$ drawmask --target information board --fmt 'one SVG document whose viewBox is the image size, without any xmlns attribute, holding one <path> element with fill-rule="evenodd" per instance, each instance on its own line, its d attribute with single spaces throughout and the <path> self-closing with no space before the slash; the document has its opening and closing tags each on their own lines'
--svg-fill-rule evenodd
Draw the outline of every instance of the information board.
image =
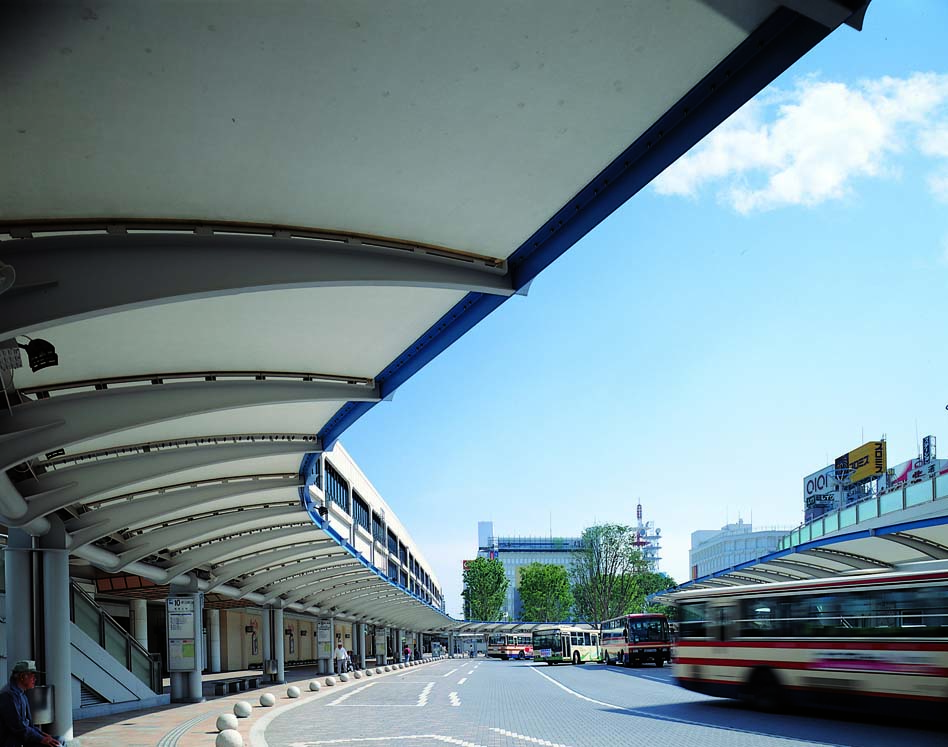
<svg viewBox="0 0 948 747">
<path fill-rule="evenodd" d="M 169 597 L 166 603 L 166 616 L 168 640 L 168 671 L 193 671 L 197 669 L 195 638 L 196 622 L 195 601 L 193 597 Z"/>
<path fill-rule="evenodd" d="M 332 658 L 332 632 L 333 628 L 331 620 L 321 620 L 317 622 L 317 649 L 316 658 L 321 659 Z"/>
</svg>

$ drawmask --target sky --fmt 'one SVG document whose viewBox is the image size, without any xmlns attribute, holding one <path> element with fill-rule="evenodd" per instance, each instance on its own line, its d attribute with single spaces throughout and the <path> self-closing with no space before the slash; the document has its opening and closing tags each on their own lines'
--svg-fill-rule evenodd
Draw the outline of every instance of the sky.
<svg viewBox="0 0 948 747">
<path fill-rule="evenodd" d="M 862 33 L 843 26 L 538 276 L 526 297 L 512 298 L 348 430 L 341 440 L 423 550 L 445 592 L 447 613 L 461 617 L 461 560 L 477 555 L 477 521 L 492 520 L 496 535 L 578 536 L 586 526 L 603 522 L 634 523 L 637 502 L 662 533 L 661 569 L 679 582 L 687 580 L 690 533 L 742 518 L 758 528 L 794 527 L 803 521 L 803 478 L 868 440 L 887 438 L 889 466 L 916 456 L 921 437 L 931 434 L 942 441 L 939 457 L 948 458 L 948 343 L 945 325 L 948 293 L 948 4 L 942 0 L 873 0 Z"/>
</svg>

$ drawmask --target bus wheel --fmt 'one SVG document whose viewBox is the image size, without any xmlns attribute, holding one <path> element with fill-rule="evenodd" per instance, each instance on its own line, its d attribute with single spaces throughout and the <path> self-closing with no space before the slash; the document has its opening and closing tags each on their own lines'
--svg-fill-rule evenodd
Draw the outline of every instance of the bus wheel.
<svg viewBox="0 0 948 747">
<path fill-rule="evenodd" d="M 574 651 L 573 654 L 572 660 L 574 665 L 579 665 L 580 663 L 580 655 L 578 651 Z"/>
<path fill-rule="evenodd" d="M 743 700 L 757 710 L 768 712 L 777 712 L 782 709 L 784 702 L 782 690 L 775 674 L 770 669 L 762 668 L 754 671 L 744 690 Z"/>
<path fill-rule="evenodd" d="M 660 655 L 655 659 L 655 663 L 656 667 L 661 668 L 663 667 L 665 663 L 665 658 Z"/>
</svg>

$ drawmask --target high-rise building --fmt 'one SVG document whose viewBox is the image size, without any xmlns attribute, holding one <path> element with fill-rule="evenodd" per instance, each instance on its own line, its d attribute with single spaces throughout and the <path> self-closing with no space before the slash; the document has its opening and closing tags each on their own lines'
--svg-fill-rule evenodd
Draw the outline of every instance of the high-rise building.
<svg viewBox="0 0 948 747">
<path fill-rule="evenodd" d="M 692 532 L 689 554 L 689 563 L 692 580 L 768 554 L 776 549 L 779 541 L 788 531 L 784 528 L 771 528 L 755 531 L 751 524 L 739 519 L 736 523 L 730 523 L 718 530 L 700 530 Z"/>
<path fill-rule="evenodd" d="M 573 554 L 581 548 L 581 537 L 547 537 L 495 536 L 492 521 L 478 522 L 478 556 L 501 560 L 508 582 L 507 596 L 501 613 L 504 620 L 518 620 L 523 607 L 519 591 L 521 568 L 532 563 L 555 564 L 568 568 Z M 636 543 L 642 553 L 649 570 L 656 571 L 660 560 L 660 529 L 655 528 L 653 521 L 643 522 L 641 504 L 637 504 Z"/>
</svg>

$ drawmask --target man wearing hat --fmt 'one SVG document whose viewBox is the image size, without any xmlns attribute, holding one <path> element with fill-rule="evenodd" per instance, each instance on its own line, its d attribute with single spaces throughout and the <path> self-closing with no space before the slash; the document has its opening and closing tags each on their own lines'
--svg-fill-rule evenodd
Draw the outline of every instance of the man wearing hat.
<svg viewBox="0 0 948 747">
<path fill-rule="evenodd" d="M 32 724 L 31 710 L 25 691 L 31 689 L 35 686 L 37 671 L 34 660 L 22 660 L 15 663 L 12 670 L 9 684 L 0 691 L 0 747 L 23 747 L 27 745 L 43 745 L 47 747 L 60 747 L 60 741 L 41 731 Z"/>
</svg>

